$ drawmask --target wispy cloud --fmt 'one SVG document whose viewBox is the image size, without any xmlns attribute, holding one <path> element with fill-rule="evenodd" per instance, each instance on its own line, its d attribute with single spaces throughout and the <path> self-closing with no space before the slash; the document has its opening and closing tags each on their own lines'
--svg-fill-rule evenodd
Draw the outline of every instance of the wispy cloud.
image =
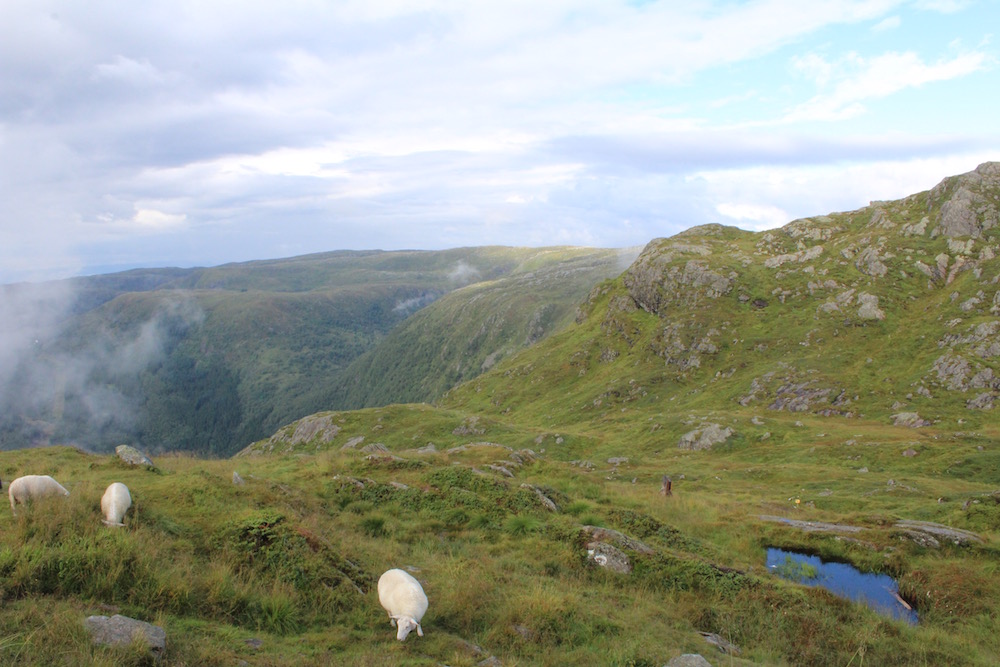
<svg viewBox="0 0 1000 667">
<path fill-rule="evenodd" d="M 795 60 L 795 66 L 800 72 L 810 77 L 822 88 L 834 82 L 833 90 L 819 94 L 793 109 L 784 119 L 788 122 L 811 120 L 841 120 L 866 112 L 865 102 L 886 97 L 902 90 L 920 87 L 932 82 L 951 80 L 984 70 L 993 65 L 992 59 L 984 52 L 970 52 L 931 64 L 925 63 L 919 54 L 910 51 L 886 53 L 869 59 L 853 53 L 833 64 L 814 53 Z"/>
</svg>

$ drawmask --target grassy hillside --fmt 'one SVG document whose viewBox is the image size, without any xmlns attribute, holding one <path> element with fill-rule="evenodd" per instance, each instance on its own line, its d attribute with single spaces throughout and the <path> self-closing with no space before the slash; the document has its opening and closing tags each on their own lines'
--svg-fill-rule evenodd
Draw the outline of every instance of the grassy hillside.
<svg viewBox="0 0 1000 667">
<path fill-rule="evenodd" d="M 137 650 L 94 649 L 80 628 L 83 616 L 111 609 L 167 628 L 169 665 L 323 665 L 662 665 L 682 653 L 699 653 L 716 665 L 993 665 L 1000 661 L 1000 489 L 1000 430 L 992 406 L 997 394 L 1000 166 L 986 165 L 905 200 L 799 221 L 763 235 L 710 226 L 652 242 L 622 276 L 595 286 L 571 325 L 495 365 L 434 403 L 316 413 L 283 426 L 228 461 L 163 456 L 156 471 L 125 468 L 114 459 L 58 447 L 5 453 L 0 479 L 29 472 L 53 474 L 73 492 L 69 498 L 14 518 L 0 512 L 0 663 L 143 664 Z M 794 549 L 892 576 L 920 619 L 916 626 L 777 576 L 764 565 L 767 547 Z M 408 567 L 422 582 L 430 601 L 421 636 L 398 643 L 372 588 L 381 571 Z M 138 502 L 123 531 L 98 524 L 97 499 L 110 480 L 126 481 Z M 597 557 L 628 565 L 619 573 L 601 565 Z M 660 495 L 663 474 L 672 479 L 672 496 Z M 705 638 L 737 647 L 724 654 Z"/>
<path fill-rule="evenodd" d="M 500 361 L 560 330 L 573 321 L 583 297 L 597 283 L 624 270 L 638 254 L 638 250 L 601 250 L 571 248 L 549 250 L 525 263 L 501 279 L 478 282 L 450 293 L 412 316 L 395 328 L 374 348 L 364 353 L 350 365 L 343 375 L 343 385 L 330 398 L 329 405 L 344 408 L 372 407 L 394 403 L 427 402 L 435 400 L 452 387 L 479 375 Z"/>
<path fill-rule="evenodd" d="M 536 249 L 491 247 L 432 252 L 339 252 L 194 270 L 164 269 L 94 277 L 54 285 L 9 287 L 8 292 L 38 292 L 33 301 L 63 315 L 30 339 L 4 368 L 6 382 L 1 392 L 0 447 L 9 448 L 52 443 L 71 443 L 101 452 L 127 441 L 154 451 L 186 451 L 227 456 L 300 416 L 353 401 L 379 405 L 395 398 L 380 398 L 385 377 L 377 367 L 361 376 L 349 364 L 376 347 L 400 322 L 458 288 L 485 283 L 502 296 L 507 323 L 493 331 L 481 345 L 482 356 L 506 354 L 550 333 L 576 306 L 593 283 L 623 270 L 614 251 L 586 249 Z M 407 338 L 419 335 L 422 345 L 463 351 L 465 340 L 451 341 L 452 329 L 422 329 L 418 323 L 393 340 L 393 349 L 368 357 L 395 366 L 390 387 L 410 400 L 430 400 L 451 386 L 449 380 L 472 377 L 480 368 L 468 366 L 459 373 L 441 373 L 448 358 L 415 364 Z M 463 300 L 456 295 L 449 308 Z"/>
</svg>

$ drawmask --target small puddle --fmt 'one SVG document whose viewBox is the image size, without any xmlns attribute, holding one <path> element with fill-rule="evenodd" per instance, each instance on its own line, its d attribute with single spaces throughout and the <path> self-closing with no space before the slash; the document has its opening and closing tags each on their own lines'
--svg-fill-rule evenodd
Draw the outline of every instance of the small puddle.
<svg viewBox="0 0 1000 667">
<path fill-rule="evenodd" d="M 889 575 L 865 573 L 848 564 L 823 561 L 818 557 L 776 548 L 768 548 L 766 564 L 769 571 L 787 579 L 809 586 L 819 586 L 828 590 L 837 596 L 865 604 L 880 613 L 914 624 L 918 623 L 918 614 L 899 597 L 897 583 Z"/>
</svg>

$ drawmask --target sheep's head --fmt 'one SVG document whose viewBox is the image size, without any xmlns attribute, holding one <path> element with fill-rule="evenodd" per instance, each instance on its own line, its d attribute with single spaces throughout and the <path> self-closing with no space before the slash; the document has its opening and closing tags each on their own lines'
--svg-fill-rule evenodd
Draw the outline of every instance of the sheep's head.
<svg viewBox="0 0 1000 667">
<path fill-rule="evenodd" d="M 418 636 L 423 636 L 422 630 L 419 623 L 418 623 L 412 618 L 403 616 L 396 619 L 397 623 L 397 639 L 400 641 L 404 641 L 410 632 L 415 628 L 417 631 Z"/>
</svg>

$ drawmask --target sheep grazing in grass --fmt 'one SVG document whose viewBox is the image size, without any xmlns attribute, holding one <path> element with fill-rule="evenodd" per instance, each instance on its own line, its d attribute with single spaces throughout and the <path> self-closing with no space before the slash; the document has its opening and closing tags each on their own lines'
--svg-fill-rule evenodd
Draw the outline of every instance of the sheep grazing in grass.
<svg viewBox="0 0 1000 667">
<path fill-rule="evenodd" d="M 108 486 L 101 500 L 101 509 L 105 518 L 102 523 L 109 526 L 124 526 L 123 519 L 132 502 L 131 496 L 128 488 L 125 484 L 118 482 L 114 482 Z"/>
<path fill-rule="evenodd" d="M 390 569 L 381 576 L 377 585 L 380 604 L 387 611 L 391 625 L 397 626 L 397 639 L 402 642 L 415 627 L 419 636 L 423 636 L 420 622 L 428 606 L 428 600 L 419 582 L 411 575 L 401 569 Z"/>
<path fill-rule="evenodd" d="M 69 492 L 49 475 L 26 475 L 16 479 L 9 484 L 8 491 L 12 511 L 16 516 L 16 507 L 18 503 L 25 504 L 29 501 L 43 497 L 60 495 L 68 496 Z"/>
</svg>

